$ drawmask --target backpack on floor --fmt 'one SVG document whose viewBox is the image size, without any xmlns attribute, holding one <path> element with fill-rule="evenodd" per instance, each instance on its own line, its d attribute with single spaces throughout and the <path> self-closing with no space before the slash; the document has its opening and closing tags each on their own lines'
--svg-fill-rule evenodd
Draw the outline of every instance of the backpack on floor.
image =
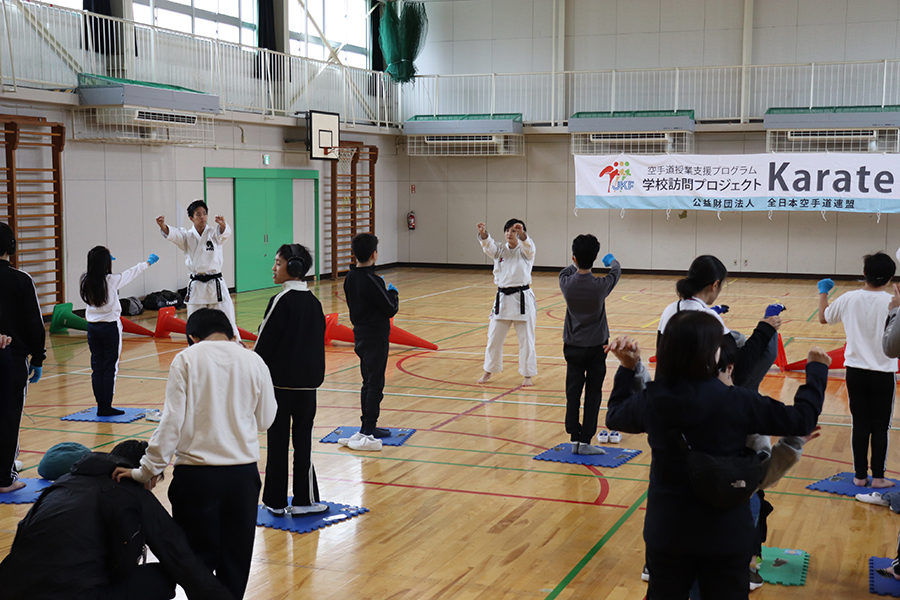
<svg viewBox="0 0 900 600">
<path fill-rule="evenodd" d="M 144 307 L 141 301 L 135 297 L 128 297 L 120 299 L 122 314 L 126 316 L 133 316 L 142 314 L 144 311 Z"/>
</svg>

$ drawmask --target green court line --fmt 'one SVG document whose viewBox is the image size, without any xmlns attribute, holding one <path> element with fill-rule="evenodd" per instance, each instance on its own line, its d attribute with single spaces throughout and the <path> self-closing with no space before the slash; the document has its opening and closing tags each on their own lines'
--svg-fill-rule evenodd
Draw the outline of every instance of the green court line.
<svg viewBox="0 0 900 600">
<path fill-rule="evenodd" d="M 561 593 L 620 528 L 631 516 L 645 500 L 647 496 L 646 490 L 635 503 L 630 507 L 595 545 L 552 591 L 546 598 L 546 600 L 552 600 L 558 597 Z"/>
<path fill-rule="evenodd" d="M 813 312 L 806 321 L 806 322 L 810 322 L 818 313 L 818 308 L 813 311 Z M 829 292 L 828 296 L 829 300 L 830 300 L 832 296 L 835 292 L 836 290 L 836 286 Z"/>
<path fill-rule="evenodd" d="M 783 348 L 787 348 L 785 347 L 790 344 L 795 338 L 793 336 L 788 339 L 788 340 L 783 342 Z"/>
</svg>

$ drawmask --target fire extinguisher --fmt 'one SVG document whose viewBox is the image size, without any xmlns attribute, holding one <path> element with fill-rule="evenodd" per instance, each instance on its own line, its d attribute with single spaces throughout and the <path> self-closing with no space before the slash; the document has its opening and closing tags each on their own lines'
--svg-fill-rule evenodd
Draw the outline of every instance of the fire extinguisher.
<svg viewBox="0 0 900 600">
<path fill-rule="evenodd" d="M 414 211 L 409 211 L 407 215 L 407 224 L 409 230 L 416 230 L 416 219 Z"/>
</svg>

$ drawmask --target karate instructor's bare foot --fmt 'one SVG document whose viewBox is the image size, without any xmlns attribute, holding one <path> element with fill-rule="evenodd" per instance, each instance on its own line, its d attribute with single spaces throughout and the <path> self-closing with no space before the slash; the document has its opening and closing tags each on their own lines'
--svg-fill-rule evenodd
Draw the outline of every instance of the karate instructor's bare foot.
<svg viewBox="0 0 900 600">
<path fill-rule="evenodd" d="M 485 371 L 484 373 L 477 381 L 478 384 L 484 384 L 488 382 L 491 378 L 492 374 L 488 372 Z"/>
<path fill-rule="evenodd" d="M 15 491 L 24 488 L 26 485 L 25 481 L 17 480 L 9 486 L 5 487 L 0 487 L 0 493 L 6 493 Z"/>
<path fill-rule="evenodd" d="M 530 377 L 525 377 L 522 382 L 522 386 L 525 387 L 533 386 L 532 378 Z"/>
<path fill-rule="evenodd" d="M 861 487 L 868 487 L 868 480 L 864 478 L 863 479 L 855 478 L 854 476 L 853 480 L 853 484 L 856 486 Z"/>
<path fill-rule="evenodd" d="M 889 480 L 885 478 L 873 478 L 871 487 L 880 489 L 885 488 L 894 487 L 894 482 Z"/>
</svg>

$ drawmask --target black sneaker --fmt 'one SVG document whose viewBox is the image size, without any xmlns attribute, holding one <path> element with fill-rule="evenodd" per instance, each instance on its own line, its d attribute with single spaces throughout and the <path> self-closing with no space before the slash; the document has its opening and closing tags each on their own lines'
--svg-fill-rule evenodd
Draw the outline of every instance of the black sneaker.
<svg viewBox="0 0 900 600">
<path fill-rule="evenodd" d="M 754 591 L 758 589 L 764 585 L 764 581 L 758 571 L 750 570 L 750 582 L 749 587 L 750 591 Z"/>
</svg>

